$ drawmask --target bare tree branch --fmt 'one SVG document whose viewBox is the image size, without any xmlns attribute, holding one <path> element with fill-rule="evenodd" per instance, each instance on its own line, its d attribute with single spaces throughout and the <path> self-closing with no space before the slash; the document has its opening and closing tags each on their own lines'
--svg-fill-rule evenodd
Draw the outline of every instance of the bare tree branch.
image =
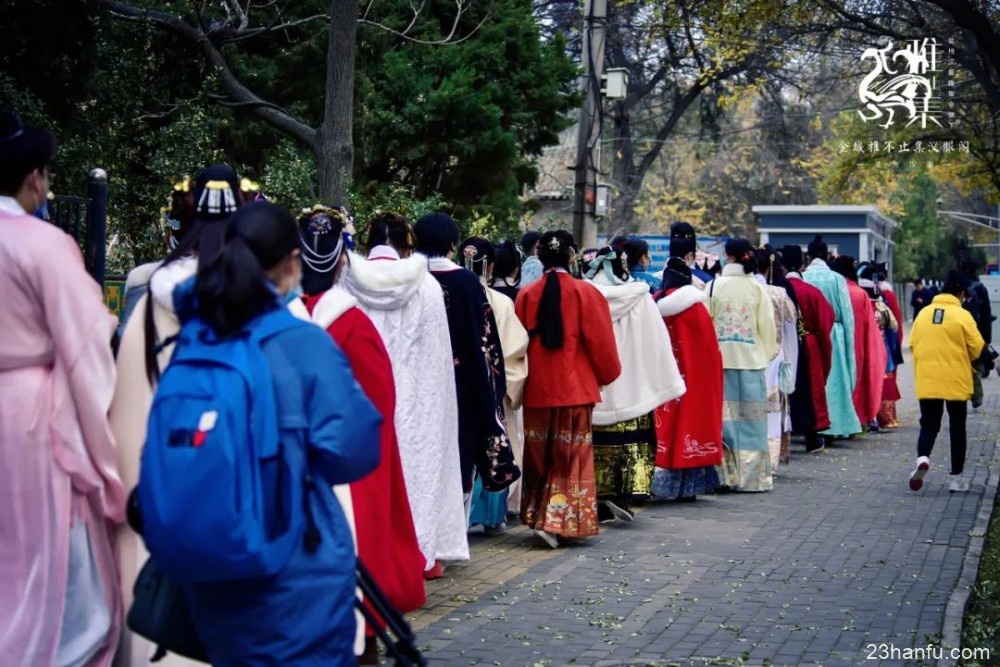
<svg viewBox="0 0 1000 667">
<path fill-rule="evenodd" d="M 421 0 L 419 7 L 415 7 L 411 1 L 411 9 L 414 13 L 408 26 L 402 31 L 390 27 L 380 22 L 368 19 L 367 17 L 372 3 L 370 2 L 363 15 L 358 21 L 359 24 L 378 28 L 407 41 L 427 45 L 452 45 L 461 43 L 467 40 L 477 33 L 480 28 L 492 17 L 488 13 L 468 34 L 456 39 L 461 20 L 469 8 L 468 0 L 455 0 L 456 12 L 452 25 L 448 34 L 440 40 L 424 40 L 412 37 L 409 33 L 414 27 L 426 3 L 426 0 Z"/>
<path fill-rule="evenodd" d="M 324 13 L 290 21 L 281 22 L 280 15 L 269 25 L 256 28 L 250 28 L 237 31 L 233 36 L 221 41 L 225 44 L 233 43 L 262 35 L 268 33 L 298 27 L 319 20 L 330 21 L 329 15 Z"/>
<path fill-rule="evenodd" d="M 242 83 L 231 70 L 222 53 L 212 42 L 202 28 L 193 26 L 178 17 L 164 12 L 144 9 L 116 0 L 100 0 L 102 4 L 115 16 L 128 20 L 154 23 L 172 32 L 200 48 L 208 61 L 217 71 L 222 89 L 233 103 L 253 108 L 255 114 L 278 129 L 310 146 L 314 145 L 317 133 L 315 129 L 307 125 L 286 111 L 260 98 Z"/>
</svg>

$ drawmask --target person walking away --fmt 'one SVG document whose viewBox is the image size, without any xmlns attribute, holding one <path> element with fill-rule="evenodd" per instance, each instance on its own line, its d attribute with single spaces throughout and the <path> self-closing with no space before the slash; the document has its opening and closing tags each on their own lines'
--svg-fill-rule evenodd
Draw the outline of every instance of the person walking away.
<svg viewBox="0 0 1000 667">
<path fill-rule="evenodd" d="M 833 270 L 845 278 L 851 303 L 855 325 L 854 348 L 857 372 L 857 381 L 852 397 L 856 413 L 861 424 L 871 432 L 879 432 L 879 426 L 876 418 L 880 407 L 886 367 L 886 354 L 884 342 L 869 295 L 859 286 L 857 271 L 854 258 L 847 256 L 840 256 L 833 262 Z"/>
<path fill-rule="evenodd" d="M 166 249 L 168 253 L 175 249 L 185 234 L 190 228 L 194 218 L 194 198 L 190 175 L 175 183 L 172 188 L 169 208 L 163 209 L 163 218 Z M 148 292 L 149 281 L 153 272 L 161 266 L 162 259 L 143 264 L 132 269 L 126 277 L 123 315 L 118 326 L 119 339 L 123 335 L 125 326 L 140 298 Z"/>
<path fill-rule="evenodd" d="M 0 281 L 4 293 L 0 313 L 3 336 L 0 342 L 0 507 L 0 654 L 3 664 L 15 667 L 45 667 L 67 665 L 108 666 L 114 657 L 122 622 L 121 599 L 111 533 L 125 518 L 125 492 L 116 465 L 114 439 L 106 417 L 114 386 L 114 363 L 110 346 L 116 323 L 105 306 L 99 287 L 87 273 L 77 243 L 58 227 L 42 219 L 50 191 L 51 163 L 57 151 L 56 139 L 46 131 L 23 125 L 16 114 L 0 109 Z"/>
<path fill-rule="evenodd" d="M 933 296 L 932 292 L 929 288 L 925 287 L 923 280 L 919 278 L 913 279 L 913 291 L 911 295 L 911 306 L 913 310 L 913 319 L 915 321 L 920 311 L 932 300 Z"/>
<path fill-rule="evenodd" d="M 339 209 L 318 206 L 298 218 L 299 234 L 303 258 L 302 285 L 307 301 L 296 300 L 289 304 L 295 314 L 300 306 L 305 318 L 326 331 L 344 354 L 365 394 L 383 417 L 379 441 L 379 466 L 371 473 L 348 486 L 345 500 L 337 493 L 349 521 L 353 518 L 358 556 L 394 608 L 405 614 L 420 608 L 426 601 L 423 576 L 426 562 L 419 548 L 403 473 L 394 419 L 396 410 L 396 392 L 390 359 L 380 336 L 371 321 L 357 306 L 357 300 L 339 282 L 354 244 L 349 221 Z M 374 628 L 365 626 L 365 649 L 359 664 L 378 664 L 378 649 Z"/>
<path fill-rule="evenodd" d="M 970 283 L 964 272 L 953 270 L 947 276 L 942 291 L 915 319 L 910 336 L 910 348 L 913 355 L 916 391 L 921 413 L 917 461 L 909 482 L 910 490 L 917 491 L 922 488 L 924 478 L 930 468 L 930 457 L 946 408 L 948 413 L 951 448 L 950 492 L 963 492 L 969 490 L 969 477 L 964 470 L 967 443 L 966 428 L 968 402 L 973 392 L 971 366 L 980 356 L 985 345 L 974 318 L 962 306 L 962 300 Z"/>
<path fill-rule="evenodd" d="M 469 553 L 460 468 L 458 436 L 458 407 L 446 308 L 440 284 L 428 273 L 426 256 L 416 253 L 406 258 L 374 257 L 370 260 L 352 252 L 342 279 L 345 289 L 357 299 L 359 308 L 369 317 L 383 341 L 390 359 L 396 395 L 395 424 L 405 484 L 419 546 L 426 562 L 425 579 L 439 579 L 443 573 L 443 561 L 469 560 Z"/>
<path fill-rule="evenodd" d="M 506 296 L 514 303 L 521 286 L 521 265 L 517 248 L 513 241 L 509 240 L 495 246 L 494 251 L 496 259 L 493 271 L 491 275 L 489 287 Z"/>
<path fill-rule="evenodd" d="M 627 259 L 629 273 L 632 279 L 644 282 L 647 286 L 648 292 L 652 293 L 659 290 L 663 279 L 648 271 L 651 262 L 648 243 L 644 240 L 636 237 L 629 237 L 622 248 Z"/>
<path fill-rule="evenodd" d="M 521 238 L 521 247 L 525 257 L 524 261 L 521 267 L 521 274 L 520 287 L 523 288 L 538 280 L 542 277 L 544 270 L 541 262 L 538 256 L 538 247 L 540 236 L 539 232 L 533 231 L 526 231 Z"/>
<path fill-rule="evenodd" d="M 565 230 L 547 232 L 541 236 L 539 256 L 546 270 L 544 279 L 521 290 L 515 305 L 516 314 L 529 333 L 528 363 L 529 371 L 524 394 L 525 447 L 521 519 L 549 547 L 558 548 L 560 538 L 580 538 L 598 535 L 598 526 L 592 433 L 593 406 L 601 400 L 599 388 L 611 384 L 621 373 L 609 308 L 605 299 L 591 284 L 571 278 L 568 271 L 574 237 Z"/>
<path fill-rule="evenodd" d="M 499 291 L 486 287 L 485 292 L 496 322 L 504 363 L 505 381 L 503 405 L 506 428 L 514 455 L 515 464 L 521 469 L 523 463 L 523 445 L 521 437 L 520 410 L 527 373 L 527 350 L 529 341 L 527 332 L 516 315 L 513 302 Z M 481 480 L 477 475 L 473 489 L 469 526 L 482 525 L 487 535 L 498 535 L 506 532 L 506 516 L 511 507 L 520 508 L 520 478 L 507 489 L 497 492 L 485 491 Z M 497 259 L 494 247 L 486 238 L 471 237 L 461 243 L 464 266 L 478 276 L 484 287 L 495 270 Z"/>
<path fill-rule="evenodd" d="M 669 333 L 648 293 L 647 283 L 632 279 L 627 269 L 627 258 L 606 245 L 589 265 L 586 278 L 606 299 L 610 308 L 617 351 L 621 364 L 621 375 L 601 392 L 602 400 L 595 406 L 593 414 L 593 442 L 599 519 L 632 521 L 634 513 L 631 507 L 633 499 L 646 499 L 650 494 L 656 459 L 656 436 L 653 413 L 656 408 L 683 395 L 686 388 L 675 359 Z"/>
<path fill-rule="evenodd" d="M 877 415 L 878 425 L 881 429 L 898 429 L 896 403 L 901 397 L 897 381 L 898 366 L 903 363 L 901 344 L 902 336 L 902 325 L 891 305 L 890 300 L 885 299 L 893 293 L 882 288 L 889 283 L 881 279 L 881 265 L 867 264 L 859 268 L 859 284 L 868 294 L 875 311 L 877 323 L 882 334 L 886 352 L 886 370 L 883 382 L 880 407 Z"/>
<path fill-rule="evenodd" d="M 199 254 L 197 276 L 175 289 L 176 312 L 182 325 L 173 360 L 164 372 L 153 406 L 138 490 L 143 537 L 155 562 L 182 587 L 192 621 L 212 665 L 223 667 L 254 664 L 311 665 L 354 665 L 356 556 L 349 526 L 331 487 L 362 478 L 378 466 L 381 417 L 353 377 L 348 361 L 322 330 L 293 316 L 284 306 L 284 298 L 301 280 L 298 227 L 292 215 L 274 203 L 254 202 L 240 208 L 227 224 L 222 247 L 214 255 Z M 273 405 L 254 403 L 255 410 L 275 409 L 276 457 L 259 461 L 262 493 L 274 492 L 278 500 L 259 517 L 218 507 L 207 508 L 208 519 L 182 518 L 179 509 L 200 503 L 198 472 L 226 479 L 224 466 L 236 463 L 218 453 L 194 460 L 174 445 L 176 431 L 193 433 L 193 448 L 217 452 L 227 434 L 258 427 L 262 420 L 259 411 L 242 415 L 252 423 L 241 427 L 223 400 L 171 393 L 186 382 L 203 383 L 197 374 L 217 371 L 190 365 L 176 366 L 189 346 L 203 347 L 241 338 L 257 341 L 272 387 Z M 206 526 L 225 525 L 228 520 L 249 527 L 255 520 L 269 538 L 268 545 L 288 543 L 287 549 L 250 568 L 248 554 L 219 551 L 237 542 L 237 534 L 221 528 L 217 536 L 205 535 Z M 161 391 L 177 413 L 193 418 L 202 405 L 220 410 L 203 412 L 196 423 L 170 422 L 159 399 Z M 220 563 L 216 572 L 193 564 L 205 561 Z M 236 564 L 245 566 L 246 574 L 237 576 L 231 569 Z M 192 481 L 181 483 L 179 476 L 190 468 Z M 281 493 L 288 479 L 290 503 Z M 258 388 L 268 380 L 250 378 Z M 225 426 L 215 430 L 216 418 Z"/>
<path fill-rule="evenodd" d="M 368 260 L 396 260 L 409 257 L 414 252 L 416 240 L 411 228 L 404 216 L 391 212 L 380 212 L 370 221 L 367 236 Z"/>
<path fill-rule="evenodd" d="M 193 278 L 197 271 L 197 257 L 201 252 L 211 257 L 218 253 L 224 241 L 227 221 L 242 203 L 237 175 L 227 165 L 214 165 L 205 169 L 196 177 L 193 189 L 195 208 L 193 221 L 179 238 L 179 242 L 149 278 L 147 293 L 141 297 L 123 332 L 116 361 L 117 375 L 109 416 L 117 444 L 117 460 L 126 489 L 134 488 L 138 482 L 140 457 L 147 435 L 147 422 L 155 390 L 161 373 L 171 358 L 180 324 L 175 308 L 174 291 L 177 286 Z M 134 583 L 149 554 L 140 538 L 128 525 L 119 528 L 116 540 L 124 606 L 127 610 L 132 604 Z M 123 632 L 117 663 L 127 665 L 146 666 L 157 648 L 145 639 L 127 630 Z M 169 655 L 157 666 L 180 667 L 201 664 L 176 655 Z"/>
<path fill-rule="evenodd" d="M 777 259 L 777 253 L 769 244 L 756 252 L 756 279 L 765 289 L 772 303 L 776 334 L 777 356 L 769 362 L 766 370 L 767 388 L 767 402 L 768 442 L 772 468 L 772 474 L 776 474 L 779 463 L 790 463 L 790 421 L 788 415 L 788 395 L 795 390 L 794 381 L 798 362 L 797 311 L 784 286 L 783 271 Z"/>
<path fill-rule="evenodd" d="M 686 387 L 684 394 L 657 407 L 653 414 L 657 443 L 656 459 L 651 491 L 654 498 L 666 500 L 694 500 L 697 496 L 714 493 L 719 485 L 717 467 L 723 460 L 723 364 L 714 325 L 707 307 L 708 293 L 692 284 L 692 271 L 683 258 L 671 257 L 667 263 L 664 276 L 664 291 L 658 294 L 657 309 L 668 329 L 673 353 Z"/>
<path fill-rule="evenodd" d="M 966 307 L 971 313 L 976 322 L 979 331 L 986 344 L 982 355 L 978 362 L 978 368 L 982 378 L 986 378 L 995 367 L 995 355 L 991 354 L 992 332 L 993 322 L 996 318 L 992 314 L 989 291 L 980 281 L 978 277 L 978 266 L 974 260 L 964 260 L 960 268 L 969 280 L 969 286 L 966 292 Z"/>
<path fill-rule="evenodd" d="M 475 274 L 452 261 L 459 242 L 458 225 L 445 213 L 432 213 L 423 216 L 414 227 L 419 252 L 427 256 L 430 273 L 442 285 L 454 360 L 454 372 L 459 408 L 459 445 L 461 464 L 461 477 L 468 512 L 475 474 L 480 475 L 487 491 L 504 490 L 520 476 L 506 432 L 503 399 L 505 392 L 505 371 L 497 325 L 483 286 Z"/>
<path fill-rule="evenodd" d="M 697 266 L 697 260 L 699 252 L 697 245 L 697 236 L 693 226 L 686 222 L 678 221 L 671 225 L 670 236 L 669 257 L 680 257 L 691 270 L 692 274 L 692 284 L 702 290 L 714 277 Z"/>
<path fill-rule="evenodd" d="M 755 257 L 751 244 L 746 239 L 732 238 L 725 244 L 726 262 L 721 275 L 709 285 L 709 305 L 723 358 L 724 374 L 724 413 L 723 436 L 726 447 L 720 476 L 723 486 L 735 491 L 762 492 L 773 490 L 773 482 L 767 435 L 766 402 L 767 394 L 765 369 L 777 354 L 776 331 L 772 305 L 765 289 L 754 279 Z"/>
<path fill-rule="evenodd" d="M 808 246 L 809 263 L 802 275 L 804 281 L 818 288 L 833 309 L 835 318 L 831 336 L 832 348 L 831 367 L 826 386 L 827 404 L 830 417 L 830 427 L 822 434 L 831 437 L 848 437 L 862 432 L 863 428 L 854 405 L 853 394 L 858 382 L 858 362 L 855 350 L 855 328 L 854 313 L 846 278 L 831 270 L 827 263 L 829 254 L 827 245 L 818 234 Z"/>
<path fill-rule="evenodd" d="M 801 271 L 804 264 L 802 249 L 796 245 L 789 245 L 781 248 L 781 261 L 786 270 L 786 291 L 797 308 L 799 319 L 798 335 L 799 353 L 795 379 L 795 390 L 789 397 L 789 405 L 792 433 L 805 436 L 806 452 L 821 451 L 825 446 L 825 439 L 820 433 L 829 428 L 831 423 L 827 402 L 826 387 L 832 364 L 832 331 L 835 320 L 835 312 L 821 291 L 803 280 Z"/>
</svg>

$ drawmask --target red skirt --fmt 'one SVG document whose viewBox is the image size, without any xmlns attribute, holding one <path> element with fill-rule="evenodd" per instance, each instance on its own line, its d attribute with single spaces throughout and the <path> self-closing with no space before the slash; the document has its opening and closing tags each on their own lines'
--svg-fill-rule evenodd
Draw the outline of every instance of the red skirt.
<svg viewBox="0 0 1000 667">
<path fill-rule="evenodd" d="M 568 538 L 590 537 L 598 534 L 597 504 L 591 417 L 593 405 L 556 408 L 524 408 L 524 429 L 525 437 L 523 459 L 521 521 L 532 528 Z"/>
<path fill-rule="evenodd" d="M 896 374 L 897 376 L 896 370 L 885 374 L 882 391 L 882 401 L 897 401 L 901 399 L 901 394 L 897 383 Z"/>
</svg>

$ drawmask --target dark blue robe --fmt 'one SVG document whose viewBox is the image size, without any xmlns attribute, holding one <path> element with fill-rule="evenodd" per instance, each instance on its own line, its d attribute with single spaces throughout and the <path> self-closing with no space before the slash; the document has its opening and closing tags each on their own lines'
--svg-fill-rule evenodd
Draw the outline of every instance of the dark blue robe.
<svg viewBox="0 0 1000 667">
<path fill-rule="evenodd" d="M 513 483 L 520 476 L 506 432 L 504 417 L 503 398 L 506 393 L 505 370 L 497 326 L 483 286 L 475 274 L 448 261 L 448 270 L 433 270 L 445 266 L 443 258 L 433 258 L 431 262 L 431 273 L 440 284 L 444 293 L 453 354 L 459 413 L 459 442 L 463 490 L 467 493 L 472 491 L 474 469 L 482 477 L 484 486 L 488 491 L 499 491 Z"/>
</svg>

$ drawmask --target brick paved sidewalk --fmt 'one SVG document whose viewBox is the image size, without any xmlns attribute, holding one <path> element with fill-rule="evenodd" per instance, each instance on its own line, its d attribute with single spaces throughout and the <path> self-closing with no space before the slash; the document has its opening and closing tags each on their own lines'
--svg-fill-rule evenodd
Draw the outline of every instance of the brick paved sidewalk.
<svg viewBox="0 0 1000 667">
<path fill-rule="evenodd" d="M 474 537 L 472 562 L 448 568 L 444 579 L 428 584 L 429 606 L 411 617 L 432 665 L 738 665 L 863 664 L 872 644 L 890 643 L 903 650 L 940 642 L 945 609 L 959 575 L 994 454 L 1000 403 L 997 377 L 986 381 L 987 405 L 970 413 L 968 470 L 974 473 L 971 493 L 951 495 L 946 489 L 949 452 L 946 433 L 938 440 L 923 491 L 910 493 L 906 482 L 915 457 L 917 411 L 913 399 L 900 402 L 900 431 L 839 442 L 821 453 L 809 454 L 794 443 L 792 465 L 780 468 L 773 493 L 731 494 L 701 498 L 693 503 L 650 504 L 632 523 L 603 527 L 599 537 L 555 551 L 540 546 L 525 528 L 517 527 L 501 538 Z M 906 365 L 900 379 L 904 396 L 912 396 L 912 365 Z"/>
</svg>

